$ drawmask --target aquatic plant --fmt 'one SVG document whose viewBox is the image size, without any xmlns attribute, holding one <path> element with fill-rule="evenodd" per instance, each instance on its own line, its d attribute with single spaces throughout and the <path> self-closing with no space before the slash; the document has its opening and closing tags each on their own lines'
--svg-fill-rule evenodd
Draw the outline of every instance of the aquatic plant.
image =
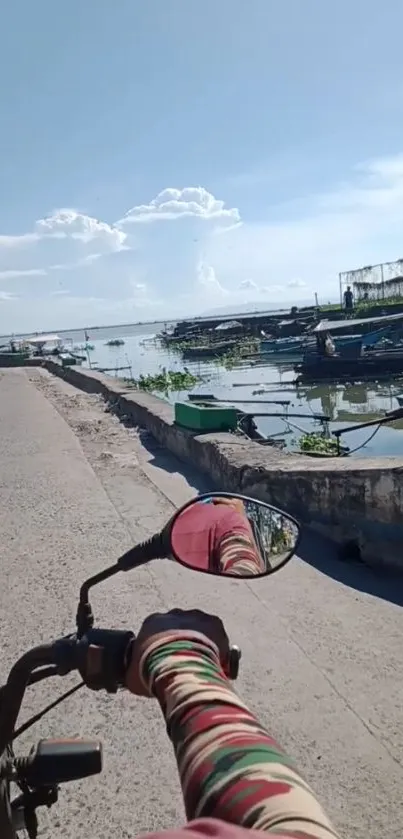
<svg viewBox="0 0 403 839">
<path fill-rule="evenodd" d="M 182 371 L 176 371 L 168 370 L 164 367 L 159 373 L 155 374 L 140 375 L 138 379 L 128 380 L 124 380 L 130 385 L 139 389 L 150 392 L 161 392 L 166 393 L 170 391 L 175 391 L 188 390 L 194 387 L 201 378 L 192 373 L 186 368 Z"/>
<path fill-rule="evenodd" d="M 226 353 L 219 359 L 217 360 L 219 364 L 227 369 L 231 369 L 244 359 L 254 355 L 258 352 L 260 344 L 260 339 L 250 338 L 238 342 L 234 348 Z"/>
<path fill-rule="evenodd" d="M 307 454 L 316 454 L 326 456 L 339 456 L 338 447 L 336 439 L 331 437 L 327 437 L 324 432 L 306 432 L 299 438 L 298 443 L 300 451 Z M 343 447 L 342 451 L 346 450 Z"/>
</svg>

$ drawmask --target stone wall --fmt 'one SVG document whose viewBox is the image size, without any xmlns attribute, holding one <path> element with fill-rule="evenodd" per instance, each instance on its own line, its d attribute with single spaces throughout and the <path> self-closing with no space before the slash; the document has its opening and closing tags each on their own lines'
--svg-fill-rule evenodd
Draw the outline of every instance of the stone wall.
<svg viewBox="0 0 403 839">
<path fill-rule="evenodd" d="M 249 494 L 286 510 L 308 525 L 329 535 L 342 544 L 351 540 L 359 545 L 363 559 L 370 564 L 383 564 L 403 569 L 403 458 L 351 459 L 347 458 L 319 459 L 277 451 L 229 434 L 212 434 L 198 435 L 175 425 L 173 409 L 168 403 L 147 393 L 125 388 L 124 384 L 102 374 L 78 368 L 61 368 L 57 362 L 47 361 L 45 367 L 88 393 L 99 393 L 114 406 L 116 413 L 130 418 L 134 425 L 145 428 L 165 447 L 183 460 L 190 462 L 211 477 L 212 487 Z"/>
</svg>

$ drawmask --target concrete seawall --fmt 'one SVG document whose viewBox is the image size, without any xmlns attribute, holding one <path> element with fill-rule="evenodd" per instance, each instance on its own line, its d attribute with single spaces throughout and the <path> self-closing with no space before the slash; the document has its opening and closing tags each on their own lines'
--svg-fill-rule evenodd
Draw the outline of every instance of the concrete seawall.
<svg viewBox="0 0 403 839">
<path fill-rule="evenodd" d="M 183 460 L 190 462 L 211 478 L 213 487 L 249 494 L 286 510 L 308 525 L 331 536 L 341 544 L 352 540 L 360 546 L 362 559 L 369 564 L 382 564 L 403 570 L 403 458 L 348 459 L 339 458 L 321 460 L 275 451 L 227 433 L 198 435 L 175 425 L 173 409 L 168 403 L 147 393 L 125 388 L 124 384 L 99 373 L 79 368 L 63 368 L 56 362 L 44 361 L 44 367 L 87 393 L 99 393 L 114 406 L 115 411 L 130 418 L 133 424 L 147 429 L 159 443 Z"/>
</svg>

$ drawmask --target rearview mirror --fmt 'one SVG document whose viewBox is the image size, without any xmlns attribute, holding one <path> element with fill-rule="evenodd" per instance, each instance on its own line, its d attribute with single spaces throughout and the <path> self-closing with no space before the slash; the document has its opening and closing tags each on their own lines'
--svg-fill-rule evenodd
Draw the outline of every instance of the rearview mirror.
<svg viewBox="0 0 403 839">
<path fill-rule="evenodd" d="M 298 545 L 300 530 L 298 523 L 287 514 L 263 502 L 242 496 L 223 493 L 212 493 L 207 496 L 200 496 L 182 508 L 172 522 L 170 533 L 171 552 L 174 559 L 186 567 L 203 572 L 237 578 L 252 578 L 265 576 L 275 572 L 291 559 Z"/>
</svg>

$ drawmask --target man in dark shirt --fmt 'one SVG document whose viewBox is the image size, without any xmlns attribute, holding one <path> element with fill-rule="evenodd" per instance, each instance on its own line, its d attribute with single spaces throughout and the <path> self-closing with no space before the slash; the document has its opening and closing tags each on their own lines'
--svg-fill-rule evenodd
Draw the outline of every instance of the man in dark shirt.
<svg viewBox="0 0 403 839">
<path fill-rule="evenodd" d="M 353 308 L 353 294 L 350 286 L 347 286 L 347 288 L 344 294 L 344 302 L 346 311 L 351 311 Z"/>
</svg>

